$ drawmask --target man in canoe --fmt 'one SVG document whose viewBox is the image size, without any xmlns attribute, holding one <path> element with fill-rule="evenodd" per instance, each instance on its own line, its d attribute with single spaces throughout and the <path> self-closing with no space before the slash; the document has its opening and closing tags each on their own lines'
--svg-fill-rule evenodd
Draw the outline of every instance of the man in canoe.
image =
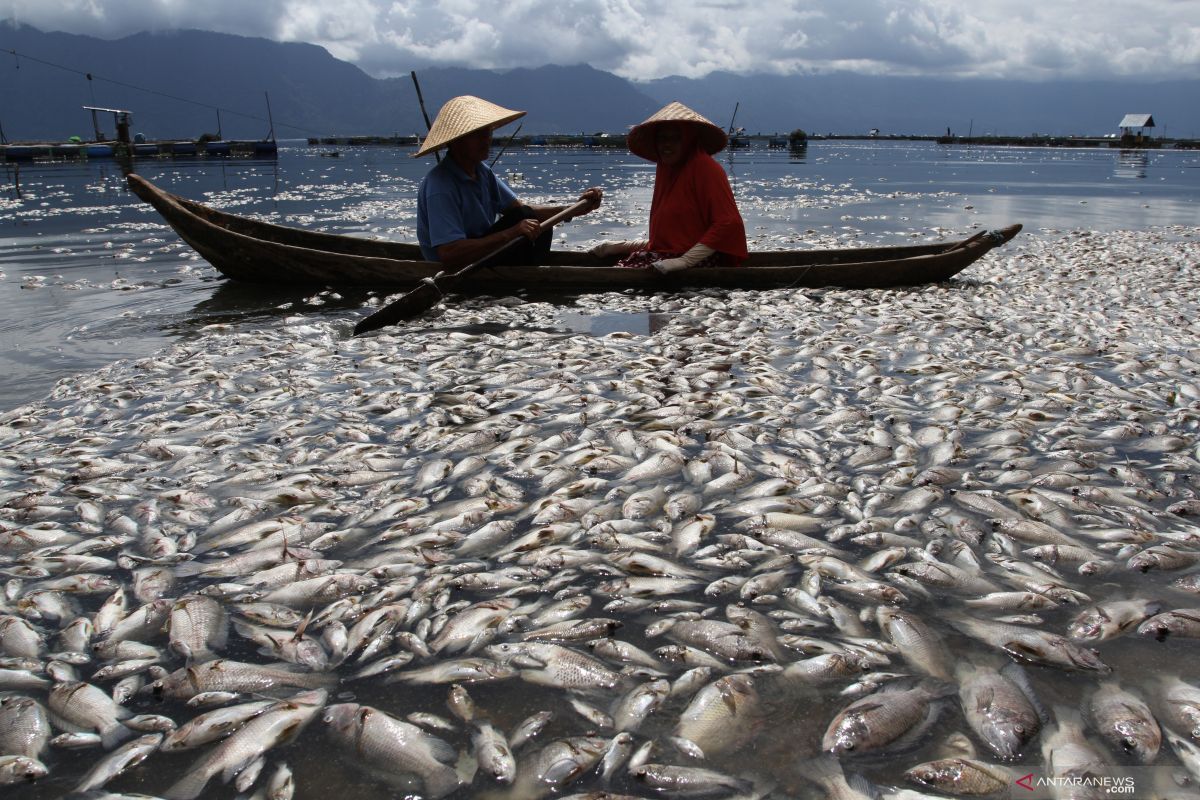
<svg viewBox="0 0 1200 800">
<path fill-rule="evenodd" d="M 593 254 L 603 258 L 621 257 L 617 265 L 638 268 L 653 268 L 664 274 L 688 268 L 714 266 L 736 266 L 748 257 L 744 225 L 725 172 L 711 156 L 728 145 L 728 137 L 724 131 L 698 113 L 674 101 L 631 130 L 626 141 L 631 152 L 657 164 L 649 223 L 649 241 L 605 243 L 592 249 Z"/>
<path fill-rule="evenodd" d="M 418 240 L 425 260 L 439 262 L 453 270 L 476 262 L 511 240 L 523 238 L 527 241 L 514 245 L 497 256 L 494 264 L 539 264 L 550 249 L 552 230 L 540 231 L 539 223 L 564 210 L 565 206 L 529 206 L 522 204 L 510 187 L 492 171 L 486 162 L 489 157 L 493 131 L 524 116 L 526 112 L 508 109 L 467 94 L 450 100 L 440 109 L 427 138 L 414 157 L 423 156 L 445 147 L 448 155 L 423 180 L 418 193 Z M 601 204 L 602 190 L 589 187 L 579 198 L 589 202 L 578 214 L 587 214 Z"/>
</svg>

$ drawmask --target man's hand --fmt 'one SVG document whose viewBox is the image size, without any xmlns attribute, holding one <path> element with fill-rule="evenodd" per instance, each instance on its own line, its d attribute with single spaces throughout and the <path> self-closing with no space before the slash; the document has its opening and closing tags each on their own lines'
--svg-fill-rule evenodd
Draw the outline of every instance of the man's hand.
<svg viewBox="0 0 1200 800">
<path fill-rule="evenodd" d="M 578 213 L 579 215 L 586 214 L 596 209 L 601 205 L 603 193 L 601 188 L 597 187 L 592 187 L 582 192 L 579 199 L 588 202 L 588 206 Z"/>
<path fill-rule="evenodd" d="M 515 239 L 523 236 L 532 241 L 536 240 L 541 231 L 538 221 L 531 219 L 523 219 L 515 225 L 508 229 L 511 234 L 511 239 Z"/>
</svg>

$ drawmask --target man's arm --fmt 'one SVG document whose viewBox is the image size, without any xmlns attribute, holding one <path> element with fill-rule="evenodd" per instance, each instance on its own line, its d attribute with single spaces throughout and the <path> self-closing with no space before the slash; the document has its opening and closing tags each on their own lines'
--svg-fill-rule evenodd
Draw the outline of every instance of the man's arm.
<svg viewBox="0 0 1200 800">
<path fill-rule="evenodd" d="M 482 259 L 504 244 L 522 236 L 532 241 L 536 239 L 541 231 L 538 223 L 544 221 L 565 210 L 569 206 L 539 206 L 530 208 L 537 219 L 523 219 L 512 227 L 478 238 L 466 238 L 447 243 L 436 248 L 439 260 L 447 269 L 455 270 Z M 580 199 L 589 200 L 589 205 L 579 212 L 579 216 L 588 213 L 601 205 L 602 190 L 594 187 L 582 193 Z M 519 200 L 514 199 L 508 208 L 521 204 Z"/>
<path fill-rule="evenodd" d="M 512 227 L 478 238 L 465 238 L 436 247 L 439 261 L 447 270 L 456 270 L 473 263 L 489 255 L 498 248 L 510 241 L 524 236 L 532 240 L 537 237 L 539 230 L 538 221 L 525 218 Z"/>
<path fill-rule="evenodd" d="M 600 206 L 602 199 L 602 190 L 597 187 L 592 187 L 581 193 L 579 200 L 589 200 L 589 205 L 574 216 L 581 216 L 591 212 Z M 544 221 L 568 208 L 570 206 L 529 206 L 539 221 Z M 569 221 L 575 217 L 570 217 L 562 221 Z"/>
</svg>

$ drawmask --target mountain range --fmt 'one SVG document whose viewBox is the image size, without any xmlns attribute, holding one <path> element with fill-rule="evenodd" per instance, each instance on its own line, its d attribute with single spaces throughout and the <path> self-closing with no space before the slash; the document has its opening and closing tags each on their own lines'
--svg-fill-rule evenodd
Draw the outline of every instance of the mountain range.
<svg viewBox="0 0 1200 800">
<path fill-rule="evenodd" d="M 418 76 L 429 117 L 452 95 L 475 94 L 505 106 L 527 110 L 522 134 L 622 132 L 673 99 L 682 101 L 724 127 L 733 122 L 753 133 L 786 132 L 799 127 L 811 133 L 862 134 L 873 128 L 884 134 L 937 135 L 945 132 L 1008 135 L 1102 135 L 1115 132 L 1125 113 L 1152 113 L 1158 126 L 1153 134 L 1187 138 L 1200 137 L 1200 81 L 1131 82 L 1109 81 L 1048 82 L 879 76 L 838 73 L 787 76 L 714 73 L 702 79 L 668 78 L 637 83 L 585 65 L 548 66 L 500 71 L 459 68 L 424 68 Z M 227 138 L 295 137 L 412 134 L 426 130 L 411 78 L 375 78 L 317 46 L 191 30 L 137 35 L 109 40 L 0 23 L 0 129 L 9 141 L 65 138 L 71 134 L 93 139 L 92 120 L 82 105 L 132 110 L 134 130 L 152 138 L 193 138 L 218 131 Z M 112 115 L 99 116 L 103 133 L 113 135 Z"/>
</svg>

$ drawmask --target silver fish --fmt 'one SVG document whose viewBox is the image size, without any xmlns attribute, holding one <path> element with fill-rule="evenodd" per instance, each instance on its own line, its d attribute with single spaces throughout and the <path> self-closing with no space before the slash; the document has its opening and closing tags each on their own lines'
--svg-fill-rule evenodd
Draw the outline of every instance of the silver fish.
<svg viewBox="0 0 1200 800">
<path fill-rule="evenodd" d="M 1018 775 L 1011 769 L 970 758 L 946 758 L 920 764 L 908 769 L 904 774 L 907 779 L 922 786 L 938 791 L 958 796 L 992 795 L 1008 789 Z"/>
<path fill-rule="evenodd" d="M 840 756 L 857 755 L 897 749 L 912 745 L 926 732 L 936 719 L 941 707 L 940 698 L 945 696 L 948 690 L 920 685 L 905 690 L 888 685 L 881 690 L 855 701 L 838 713 L 828 726 L 822 741 L 822 750 Z"/>
<path fill-rule="evenodd" d="M 44 764 L 38 760 L 27 756 L 11 754 L 13 755 L 0 755 L 0 786 L 16 784 L 35 781 L 48 775 L 49 771 Z"/>
<path fill-rule="evenodd" d="M 487 653 L 502 664 L 519 668 L 522 679 L 535 684 L 569 689 L 588 690 L 611 689 L 619 684 L 621 676 L 596 659 L 579 651 L 552 643 L 522 642 L 488 646 Z"/>
<path fill-rule="evenodd" d="M 1094 730 L 1101 734 L 1119 753 L 1132 755 L 1140 764 L 1152 764 L 1157 756 L 1162 740 L 1162 734 L 1158 722 L 1145 702 L 1120 686 L 1114 680 L 1099 683 L 1089 698 L 1087 709 Z"/>
<path fill-rule="evenodd" d="M 332 685 L 337 679 L 327 674 L 302 672 L 255 664 L 220 659 L 176 670 L 152 685 L 156 694 L 175 699 L 186 700 L 202 693 L 213 692 L 275 692 L 287 688 L 315 689 Z"/>
<path fill-rule="evenodd" d="M 126 743 L 94 764 L 75 787 L 74 792 L 87 792 L 102 787 L 131 768 L 141 763 L 155 751 L 163 738 L 163 733 L 153 733 Z"/>
<path fill-rule="evenodd" d="M 489 723 L 483 722 L 477 726 L 472 738 L 475 756 L 482 770 L 498 782 L 504 784 L 511 784 L 516 777 L 516 762 L 503 735 Z"/>
<path fill-rule="evenodd" d="M 450 745 L 412 725 L 372 707 L 351 703 L 330 706 L 323 716 L 327 732 L 338 745 L 350 751 L 359 762 L 399 787 L 416 790 L 431 798 L 441 798 L 457 789 L 461 779 L 450 765 L 457 757 L 457 752 Z"/>
<path fill-rule="evenodd" d="M 671 693 L 671 684 L 666 679 L 656 679 L 636 687 L 621 698 L 615 705 L 613 711 L 613 727 L 618 731 L 636 732 L 650 714 L 654 712 Z"/>
<path fill-rule="evenodd" d="M 700 690 L 681 714 L 674 732 L 676 736 L 688 741 L 709 758 L 739 748 L 748 741 L 762 721 L 762 704 L 752 678 L 744 674 L 735 674 L 720 678 Z"/>
<path fill-rule="evenodd" d="M 518 766 L 517 775 L 513 783 L 512 796 L 536 800 L 561 789 L 582 776 L 596 765 L 607 749 L 607 739 L 587 736 L 583 737 L 571 737 L 552 741 L 533 754 L 523 757 Z"/>
<path fill-rule="evenodd" d="M 49 709 L 59 718 L 86 730 L 93 730 L 101 735 L 105 749 L 111 749 L 134 734 L 120 722 L 133 715 L 129 710 L 116 704 L 105 692 L 90 684 L 82 682 L 69 682 L 56 684 L 49 693 Z"/>
<path fill-rule="evenodd" d="M 879 606 L 875 612 L 881 628 L 886 632 L 892 643 L 898 647 L 905 660 L 916 669 L 932 677 L 949 681 L 951 674 L 950 657 L 940 637 L 916 615 L 886 606 Z"/>
<path fill-rule="evenodd" d="M 264 700 L 223 708 L 200 714 L 167 734 L 159 749 L 167 752 L 190 749 L 219 740 L 231 734 L 249 720 L 275 705 L 274 700 Z"/>
<path fill-rule="evenodd" d="M 1081 670 L 1107 673 L 1112 670 L 1093 651 L 1076 645 L 1064 637 L 1015 625 L 985 621 L 966 617 L 950 619 L 951 624 L 966 633 L 1006 653 L 1017 661 L 1051 665 L 1070 670 Z"/>
<path fill-rule="evenodd" d="M 695 767 L 677 766 L 658 763 L 646 763 L 631 771 L 634 779 L 663 795 L 673 797 L 707 797 L 719 794 L 726 796 L 735 796 L 748 792 L 752 786 L 752 782 L 713 770 Z"/>
<path fill-rule="evenodd" d="M 169 800 L 191 800 L 201 794 L 209 781 L 219 773 L 227 782 L 255 762 L 272 748 L 293 740 L 318 714 L 325 705 L 327 694 L 323 689 L 296 694 L 288 700 L 275 703 L 270 709 L 255 717 L 203 757 L 179 780 L 163 794 Z"/>
<path fill-rule="evenodd" d="M 39 760 L 49 741 L 51 732 L 50 723 L 45 710 L 37 700 L 28 697 L 15 696 L 0 699 L 0 753 L 25 756 Z"/>
<path fill-rule="evenodd" d="M 959 685 L 960 700 L 968 725 L 998 757 L 1007 760 L 1014 760 L 1037 735 L 1041 728 L 1041 721 L 1037 711 L 1021 686 L 1005 676 L 1004 672 L 985 666 L 979 666 L 968 663 L 960 663 L 955 672 Z"/>
<path fill-rule="evenodd" d="M 1068 634 L 1072 639 L 1080 641 L 1102 641 L 1122 635 L 1161 611 L 1161 603 L 1152 600 L 1134 599 L 1123 601 L 1112 601 L 1091 606 L 1078 614 L 1068 625 Z"/>
<path fill-rule="evenodd" d="M 1137 632 L 1144 636 L 1152 636 L 1161 641 L 1170 636 L 1186 638 L 1200 638 L 1200 609 L 1188 608 L 1160 613 L 1147 619 L 1137 627 Z"/>
</svg>

